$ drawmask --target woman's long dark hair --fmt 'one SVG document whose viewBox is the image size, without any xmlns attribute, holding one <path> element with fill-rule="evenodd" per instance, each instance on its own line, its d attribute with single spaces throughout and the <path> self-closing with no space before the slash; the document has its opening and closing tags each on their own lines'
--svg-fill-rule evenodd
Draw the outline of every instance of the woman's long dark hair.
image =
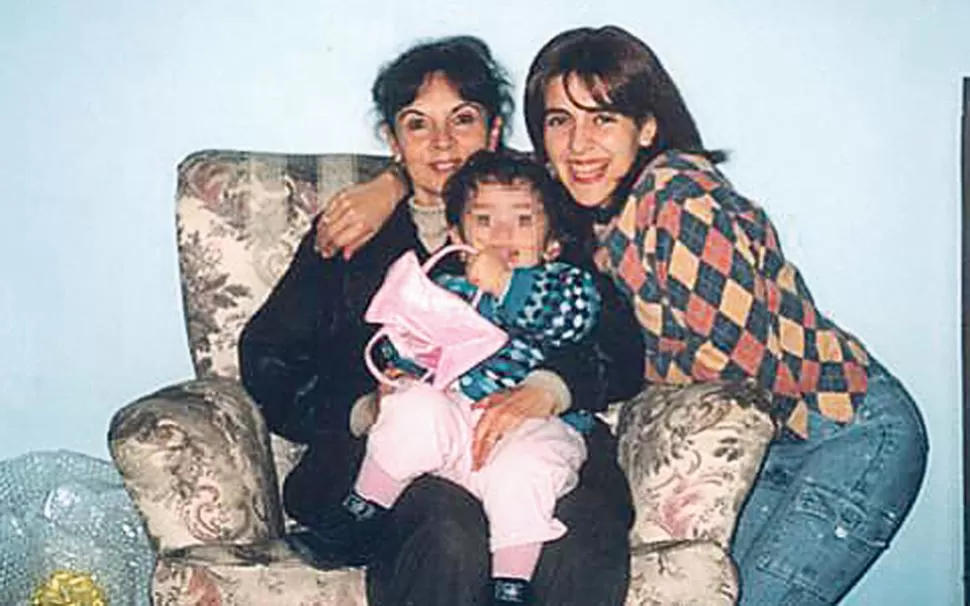
<svg viewBox="0 0 970 606">
<path fill-rule="evenodd" d="M 652 50 L 641 40 L 619 27 L 606 26 L 599 28 L 584 27 L 566 31 L 556 36 L 540 49 L 528 72 L 525 94 L 525 118 L 529 135 L 537 158 L 546 161 L 544 138 L 545 92 L 549 83 L 556 77 L 564 77 L 564 84 L 568 84 L 570 76 L 575 75 L 589 90 L 598 106 L 583 109 L 606 109 L 630 117 L 640 127 L 651 116 L 657 121 L 657 133 L 646 155 L 651 158 L 670 149 L 705 155 L 715 163 L 726 159 L 724 152 L 705 149 L 696 124 L 671 77 Z M 566 92 L 575 104 L 575 98 L 567 86 Z"/>
<path fill-rule="evenodd" d="M 575 105 L 588 110 L 606 109 L 630 117 L 639 128 L 652 116 L 656 121 L 657 132 L 649 147 L 640 149 L 633 165 L 611 196 L 610 202 L 605 207 L 589 211 L 597 221 L 603 221 L 616 212 L 627 197 L 634 181 L 644 166 L 656 156 L 671 149 L 702 155 L 715 164 L 726 160 L 727 154 L 720 150 L 709 150 L 705 148 L 695 122 L 674 82 L 654 52 L 643 41 L 618 26 L 605 26 L 600 28 L 583 27 L 562 32 L 542 47 L 530 67 L 526 83 L 524 107 L 526 124 L 536 157 L 543 162 L 548 160 L 544 141 L 545 95 L 547 86 L 554 78 L 561 77 L 567 94 Z M 573 75 L 586 86 L 597 105 L 589 108 L 578 103 L 568 85 Z"/>
</svg>

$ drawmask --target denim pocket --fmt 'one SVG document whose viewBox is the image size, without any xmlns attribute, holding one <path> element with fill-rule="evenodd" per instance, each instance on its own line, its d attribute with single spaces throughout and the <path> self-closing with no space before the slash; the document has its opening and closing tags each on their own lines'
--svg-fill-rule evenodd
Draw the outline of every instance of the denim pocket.
<svg viewBox="0 0 970 606">
<path fill-rule="evenodd" d="M 855 582 L 887 546 L 898 525 L 897 517 L 875 504 L 852 499 L 843 491 L 810 481 L 804 480 L 777 526 L 769 531 L 771 539 L 766 542 L 756 560 L 759 569 L 782 580 L 802 602 L 787 600 L 779 595 L 777 604 L 805 603 L 805 592 L 817 596 L 822 604 L 835 603 Z M 758 588 L 749 588 L 756 593 Z"/>
</svg>

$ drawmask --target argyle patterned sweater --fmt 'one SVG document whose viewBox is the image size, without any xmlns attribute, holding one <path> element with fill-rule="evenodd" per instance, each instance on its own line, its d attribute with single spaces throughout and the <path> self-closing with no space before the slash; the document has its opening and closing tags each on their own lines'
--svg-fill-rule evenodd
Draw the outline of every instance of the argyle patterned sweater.
<svg viewBox="0 0 970 606">
<path fill-rule="evenodd" d="M 646 341 L 645 376 L 649 382 L 682 384 L 702 380 L 754 378 L 773 394 L 775 416 L 800 437 L 808 437 L 810 409 L 842 424 L 850 421 L 867 391 L 868 356 L 861 343 L 820 314 L 798 270 L 784 258 L 774 228 L 762 208 L 737 193 L 722 174 L 703 157 L 670 150 L 647 164 L 632 186 L 630 195 L 614 217 L 597 228 L 597 263 L 632 301 Z"/>
<path fill-rule="evenodd" d="M 592 275 L 585 270 L 563 262 L 553 262 L 533 267 L 514 269 L 504 296 L 499 299 L 485 292 L 477 305 L 478 312 L 508 333 L 508 341 L 494 354 L 458 378 L 458 387 L 464 395 L 474 401 L 501 390 L 517 385 L 531 372 L 542 365 L 548 352 L 567 343 L 580 343 L 589 335 L 598 317 L 602 303 Z M 462 276 L 444 274 L 434 278 L 440 285 L 470 301 L 477 289 Z M 383 358 L 401 369 L 420 376 L 424 371 L 412 361 L 403 359 L 386 339 L 379 345 Z"/>
</svg>

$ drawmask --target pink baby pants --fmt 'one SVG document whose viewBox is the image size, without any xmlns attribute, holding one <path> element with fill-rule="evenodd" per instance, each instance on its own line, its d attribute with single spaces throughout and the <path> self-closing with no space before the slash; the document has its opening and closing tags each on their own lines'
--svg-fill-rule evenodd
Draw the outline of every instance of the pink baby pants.
<svg viewBox="0 0 970 606">
<path fill-rule="evenodd" d="M 490 526 L 490 548 L 492 552 L 507 547 L 555 540 L 566 532 L 566 526 L 553 516 L 556 501 L 575 487 L 578 481 L 578 472 L 586 457 L 586 445 L 580 433 L 557 417 L 529 419 L 499 440 L 481 469 L 472 472 L 471 448 L 473 428 L 484 411 L 473 409 L 469 400 L 457 392 L 441 392 L 424 383 L 417 383 L 381 398 L 380 413 L 368 436 L 368 454 L 388 475 L 401 482 L 409 482 L 428 472 L 461 485 L 481 500 Z"/>
</svg>

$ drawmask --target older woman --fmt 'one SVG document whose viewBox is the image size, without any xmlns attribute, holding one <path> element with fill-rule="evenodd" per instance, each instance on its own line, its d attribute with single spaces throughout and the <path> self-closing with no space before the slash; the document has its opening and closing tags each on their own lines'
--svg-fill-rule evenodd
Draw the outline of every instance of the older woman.
<svg viewBox="0 0 970 606">
<path fill-rule="evenodd" d="M 717 166 L 725 154 L 705 149 L 693 119 L 670 76 L 647 45 L 619 27 L 573 29 L 557 36 L 540 50 L 528 73 L 525 100 L 526 122 L 536 152 L 596 223 L 597 262 L 633 304 L 646 342 L 647 381 L 683 384 L 708 380 L 753 378 L 774 395 L 775 416 L 782 430 L 771 448 L 739 522 L 731 550 L 741 572 L 742 605 L 824 605 L 837 603 L 884 550 L 906 516 L 921 486 L 928 446 L 921 416 L 909 394 L 857 339 L 820 313 L 798 269 L 784 257 L 774 228 L 763 209 L 736 191 Z M 337 202 L 351 204 L 352 195 Z"/>
<path fill-rule="evenodd" d="M 284 483 L 284 506 L 307 530 L 289 537 L 293 547 L 321 566 L 328 529 L 348 511 L 340 504 L 358 470 L 364 442 L 350 433 L 350 424 L 362 430 L 368 396 L 376 385 L 362 363 L 362 349 L 376 328 L 363 323 L 363 312 L 391 262 L 409 248 L 425 257 L 445 241 L 442 185 L 474 151 L 499 145 L 511 104 L 506 78 L 481 40 L 461 36 L 414 46 L 382 69 L 373 87 L 373 98 L 399 174 L 410 186 L 387 222 L 350 258 L 331 256 L 317 233 L 340 228 L 340 217 L 324 214 L 303 240 L 287 272 L 244 330 L 240 344 L 242 382 L 260 407 L 272 431 L 311 448 Z M 432 476 L 413 482 L 391 510 L 376 552 L 368 556 L 368 598 L 372 606 L 415 604 L 423 605 L 490 604 L 487 528 L 479 502 L 458 486 Z M 628 488 L 615 460 L 615 446 L 606 428 L 599 425 L 587 438 L 588 460 L 580 474 L 580 486 L 559 502 L 555 515 L 571 528 L 564 538 L 545 545 L 532 583 L 539 604 L 610 606 L 622 602 L 628 582 L 627 533 L 633 516 Z M 494 397 L 475 435 L 490 427 L 508 429 L 528 418 L 576 408 L 599 410 L 609 400 L 636 392 L 642 379 L 638 370 L 611 361 L 642 356 L 642 345 L 629 349 L 608 337 L 637 331 L 632 314 L 606 312 L 599 320 L 597 346 L 560 351 L 527 377 L 521 388 Z M 613 292 L 611 310 L 624 306 Z"/>
</svg>

